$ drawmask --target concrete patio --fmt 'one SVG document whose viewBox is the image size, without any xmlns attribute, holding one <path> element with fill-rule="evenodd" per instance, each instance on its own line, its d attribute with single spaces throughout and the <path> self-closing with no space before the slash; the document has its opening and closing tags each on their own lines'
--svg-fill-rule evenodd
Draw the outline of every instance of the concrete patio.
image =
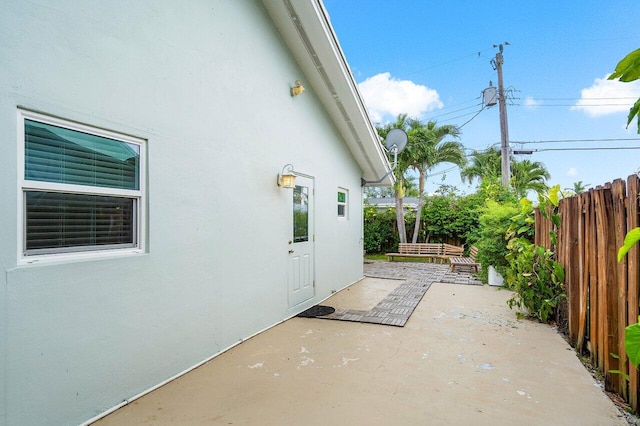
<svg viewBox="0 0 640 426">
<path fill-rule="evenodd" d="M 507 291 L 480 285 L 469 273 L 450 274 L 446 265 L 375 262 L 365 264 L 366 278 L 322 303 L 338 309 L 370 312 L 402 284 L 412 279 L 428 289 L 403 327 L 346 320 L 293 318 L 235 347 L 204 365 L 98 421 L 96 425 L 178 424 L 289 425 L 440 425 L 459 424 L 494 425 L 627 425 L 625 419 L 582 365 L 569 345 L 548 325 L 518 319 L 505 303 L 512 295 Z"/>
</svg>

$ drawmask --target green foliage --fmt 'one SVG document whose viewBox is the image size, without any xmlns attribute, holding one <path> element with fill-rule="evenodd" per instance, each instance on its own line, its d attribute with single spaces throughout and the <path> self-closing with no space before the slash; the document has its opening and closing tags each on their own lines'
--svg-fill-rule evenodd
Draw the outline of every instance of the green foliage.
<svg viewBox="0 0 640 426">
<path fill-rule="evenodd" d="M 456 241 L 469 246 L 479 238 L 479 217 L 484 205 L 484 199 L 479 193 L 462 196 L 457 195 L 450 191 L 444 195 L 437 195 L 427 198 L 423 207 L 423 220 L 425 227 L 421 232 L 419 241 L 442 242 Z M 395 250 L 399 241 L 396 226 L 395 208 L 391 208 L 381 211 L 372 206 L 364 206 L 364 248 L 367 253 L 382 253 Z M 413 225 L 415 218 L 414 212 L 407 212 L 405 216 L 405 221 L 409 226 Z"/>
<path fill-rule="evenodd" d="M 631 82 L 640 78 L 640 49 L 637 49 L 629 54 L 618 63 L 614 72 L 610 75 L 609 80 L 613 80 L 618 79 L 622 82 Z M 638 128 L 637 131 L 640 135 L 640 99 L 638 99 L 630 110 L 628 117 L 627 128 L 635 116 L 638 116 L 637 124 Z"/>
<path fill-rule="evenodd" d="M 625 255 L 626 255 L 633 245 L 640 241 L 640 228 L 634 228 L 627 233 L 624 240 L 623 246 L 619 248 L 618 252 L 617 257 L 619 263 Z"/>
<path fill-rule="evenodd" d="M 546 182 L 550 177 L 550 175 L 543 163 L 537 162 L 531 162 L 529 159 L 517 162 L 515 161 L 511 162 L 511 179 L 510 184 L 513 189 L 520 198 L 524 198 L 531 189 L 538 193 L 544 192 L 548 189 Z"/>
<path fill-rule="evenodd" d="M 533 243 L 535 222 L 533 205 L 528 199 L 522 199 L 519 204 L 520 212 L 512 217 L 512 221 L 506 233 L 508 254 L 505 256 L 508 263 L 506 270 L 506 281 L 510 289 L 514 291 L 514 296 L 507 302 L 510 308 L 516 307 L 526 310 L 529 315 L 545 322 L 555 316 L 558 302 L 566 296 L 564 289 L 564 270 L 561 264 L 556 261 L 555 253 Z M 558 226 L 560 222 L 560 217 L 557 211 L 559 196 L 559 186 L 555 185 L 547 194 L 540 194 L 539 198 L 540 202 L 539 207 L 542 214 L 549 218 Z M 557 241 L 557 231 L 552 231 L 551 242 Z"/>
<path fill-rule="evenodd" d="M 391 251 L 398 245 L 398 236 L 395 225 L 396 218 L 395 209 L 389 208 L 383 211 L 379 211 L 375 206 L 365 206 L 364 211 L 364 250 L 368 253 L 382 253 Z"/>
<path fill-rule="evenodd" d="M 625 350 L 631 363 L 637 367 L 640 362 L 640 324 L 636 323 L 630 325 L 625 328 Z M 638 319 L 640 323 L 640 316 Z"/>
<path fill-rule="evenodd" d="M 629 359 L 633 365 L 637 367 L 640 362 L 640 324 L 636 323 L 630 325 L 625 328 L 625 336 L 624 340 L 625 346 L 625 350 Z M 640 241 L 640 228 L 634 228 L 626 234 L 623 246 L 619 249 L 617 257 L 619 263 L 625 255 L 626 255 L 633 245 Z M 640 317 L 638 319 L 640 323 Z"/>
<path fill-rule="evenodd" d="M 508 188 L 502 186 L 500 176 L 494 177 L 486 177 L 482 180 L 482 184 L 478 190 L 478 194 L 485 200 L 491 200 L 500 203 L 517 203 L 518 199 L 516 195 Z"/>
<path fill-rule="evenodd" d="M 481 182 L 492 179 L 499 178 L 501 175 L 501 151 L 493 146 L 483 151 L 473 151 L 472 156 L 471 163 L 461 169 L 460 175 L 463 182 L 467 181 L 470 185 L 476 179 Z"/>
<path fill-rule="evenodd" d="M 640 78 L 640 49 L 637 49 L 629 54 L 618 63 L 614 72 L 609 78 L 610 80 L 617 79 L 623 82 L 630 82 L 636 80 Z"/>
<path fill-rule="evenodd" d="M 477 259 L 482 265 L 480 275 L 485 281 L 487 277 L 489 265 L 493 266 L 497 272 L 504 276 L 506 268 L 508 265 L 506 258 L 508 252 L 507 247 L 506 233 L 511 223 L 511 218 L 518 214 L 520 210 L 517 201 L 504 201 L 500 203 L 490 199 L 487 202 L 479 219 L 480 225 L 480 238 L 475 244 L 478 249 L 478 254 Z"/>
<path fill-rule="evenodd" d="M 614 370 L 609 370 L 609 373 L 622 375 L 627 382 L 630 380 L 630 376 L 624 371 L 625 365 L 624 361 L 621 366 L 623 370 L 616 369 Z M 611 357 L 620 361 L 620 356 L 614 353 L 610 353 Z"/>
<path fill-rule="evenodd" d="M 423 218 L 426 230 L 426 237 L 432 242 L 445 242 L 453 240 L 460 240 L 464 245 L 468 242 L 471 235 L 475 234 L 479 224 L 478 220 L 479 212 L 483 205 L 483 200 L 476 194 L 460 197 L 450 194 L 446 195 L 438 195 L 427 198 L 423 207 Z"/>
<path fill-rule="evenodd" d="M 565 297 L 564 286 L 564 270 L 560 264 L 554 260 L 555 254 L 551 251 L 540 246 L 536 246 L 525 238 L 518 237 L 510 240 L 507 258 L 509 265 L 506 274 L 506 280 L 510 289 L 514 291 L 514 296 L 507 302 L 510 308 L 516 306 L 521 309 L 525 309 L 529 315 L 545 322 L 553 318 L 559 301 Z"/>
</svg>

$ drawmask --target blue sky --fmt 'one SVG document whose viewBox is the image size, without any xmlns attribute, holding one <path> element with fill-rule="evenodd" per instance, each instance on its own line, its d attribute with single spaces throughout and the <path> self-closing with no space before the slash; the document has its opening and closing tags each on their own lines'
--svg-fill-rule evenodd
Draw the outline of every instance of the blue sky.
<svg viewBox="0 0 640 426">
<path fill-rule="evenodd" d="M 630 107 L 640 95 L 640 82 L 626 83 L 606 81 L 606 77 L 626 54 L 640 47 L 640 4 L 639 0 L 587 1 L 546 0 L 528 1 L 469 0 L 465 1 L 387 0 L 323 0 L 333 26 L 374 122 L 391 122 L 400 111 L 424 121 L 435 120 L 440 124 L 463 125 L 461 141 L 467 148 L 482 150 L 493 144 L 501 145 L 498 106 L 482 110 L 481 93 L 491 82 L 497 86 L 497 73 L 489 62 L 499 50 L 492 45 L 510 42 L 504 49 L 504 84 L 510 95 L 507 111 L 511 149 L 573 149 L 557 151 L 539 151 L 523 158 L 543 162 L 551 174 L 550 184 L 568 188 L 578 181 L 595 186 L 636 173 L 640 168 L 640 150 L 574 150 L 578 148 L 623 147 L 640 147 L 640 138 L 635 121 L 626 129 L 626 119 Z M 457 169 L 444 164 L 428 179 L 426 191 L 433 192 L 445 177 L 445 183 L 457 186 L 464 193 L 476 188 L 462 183 Z M 633 141 L 585 141 L 596 139 L 628 139 Z M 545 141 L 581 140 L 577 142 L 547 142 Z"/>
</svg>

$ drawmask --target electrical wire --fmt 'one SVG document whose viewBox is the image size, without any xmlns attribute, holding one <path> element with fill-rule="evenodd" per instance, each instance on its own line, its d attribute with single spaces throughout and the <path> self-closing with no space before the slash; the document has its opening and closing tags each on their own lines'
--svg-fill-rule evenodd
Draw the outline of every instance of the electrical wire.
<svg viewBox="0 0 640 426">
<path fill-rule="evenodd" d="M 640 141 L 640 138 L 602 138 L 600 139 L 576 139 L 554 140 L 532 141 L 509 141 L 509 143 L 514 144 L 532 144 L 555 143 L 565 143 L 588 142 L 604 142 L 627 141 Z"/>
<path fill-rule="evenodd" d="M 404 77 L 416 74 L 435 68 L 446 65 L 463 60 L 472 56 L 481 57 L 481 53 L 494 49 L 492 48 L 488 48 L 481 51 L 477 51 L 460 57 L 449 60 L 423 68 L 407 73 L 402 74 L 403 78 Z"/>
<path fill-rule="evenodd" d="M 640 149 L 640 147 L 582 147 L 578 148 L 548 148 L 534 149 L 530 151 L 536 152 L 551 151 L 575 151 L 610 150 L 635 150 Z"/>
<path fill-rule="evenodd" d="M 512 103 L 510 103 L 509 106 L 524 107 L 574 107 L 578 108 L 583 107 L 609 107 L 613 106 L 622 107 L 630 107 L 631 105 L 627 103 L 621 104 L 545 104 L 527 105 Z"/>
<path fill-rule="evenodd" d="M 432 116 L 432 120 L 433 119 L 456 113 L 462 111 L 474 108 L 476 108 L 481 105 L 483 104 L 479 103 L 472 106 L 467 107 L 459 109 L 449 112 Z"/>
<path fill-rule="evenodd" d="M 638 98 L 632 97 L 607 97 L 585 98 L 543 98 L 531 97 L 532 99 L 537 100 L 555 101 L 578 100 L 621 100 L 628 99 L 633 100 Z M 516 98 L 519 99 L 521 98 Z"/>
<path fill-rule="evenodd" d="M 472 117 L 464 123 L 462 125 L 458 126 L 459 129 L 463 127 L 477 117 L 485 108 L 484 104 L 481 109 Z"/>
</svg>

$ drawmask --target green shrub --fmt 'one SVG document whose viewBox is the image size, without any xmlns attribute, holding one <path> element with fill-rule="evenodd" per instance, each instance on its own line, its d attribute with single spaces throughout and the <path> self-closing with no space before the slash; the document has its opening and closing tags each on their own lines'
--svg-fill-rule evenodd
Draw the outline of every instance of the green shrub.
<svg viewBox="0 0 640 426">
<path fill-rule="evenodd" d="M 465 195 L 467 196 L 438 195 L 426 198 L 423 208 L 423 219 L 425 223 L 426 233 L 430 242 L 451 242 L 469 245 L 469 241 L 476 241 L 471 237 L 477 234 L 479 211 L 484 203 L 484 199 L 477 194 Z M 421 235 L 422 241 L 424 241 L 425 235 Z"/>
<path fill-rule="evenodd" d="M 505 271 L 507 285 L 515 294 L 508 302 L 510 308 L 516 306 L 520 309 L 524 309 L 528 315 L 545 322 L 557 316 L 557 309 L 559 301 L 566 296 L 564 289 L 564 269 L 556 260 L 555 252 L 533 244 L 535 221 L 532 203 L 524 198 L 520 202 L 520 212 L 512 218 L 511 224 L 505 236 L 510 240 L 507 245 L 508 253 L 505 257 L 509 264 Z M 557 211 L 559 186 L 555 186 L 550 189 L 548 194 L 539 195 L 539 209 L 557 225 L 561 222 Z M 558 231 L 552 230 L 551 241 L 555 243 Z"/>
<path fill-rule="evenodd" d="M 556 317 L 556 309 L 560 300 L 565 297 L 564 286 L 564 270 L 560 264 L 554 260 L 554 253 L 540 246 L 536 246 L 524 238 L 516 238 L 511 240 L 509 246 L 511 250 L 507 257 L 509 264 L 506 274 L 506 280 L 510 289 L 514 291 L 514 296 L 507 302 L 510 308 L 516 306 L 521 309 L 525 309 L 527 314 L 544 322 Z"/>
<path fill-rule="evenodd" d="M 480 235 L 479 239 L 475 244 L 478 249 L 477 261 L 481 263 L 480 277 L 486 282 L 488 273 L 488 266 L 493 266 L 497 272 L 504 276 L 508 265 L 506 258 L 508 252 L 507 245 L 507 241 L 505 237 L 511 223 L 511 218 L 518 214 L 519 210 L 517 203 L 510 201 L 505 201 L 501 203 L 488 199 L 480 219 Z"/>
<path fill-rule="evenodd" d="M 393 251 L 397 248 L 398 240 L 398 236 L 396 226 L 396 222 L 395 209 L 391 208 L 381 211 L 373 206 L 365 206 L 364 211 L 364 250 L 368 253 L 383 253 Z"/>
</svg>

